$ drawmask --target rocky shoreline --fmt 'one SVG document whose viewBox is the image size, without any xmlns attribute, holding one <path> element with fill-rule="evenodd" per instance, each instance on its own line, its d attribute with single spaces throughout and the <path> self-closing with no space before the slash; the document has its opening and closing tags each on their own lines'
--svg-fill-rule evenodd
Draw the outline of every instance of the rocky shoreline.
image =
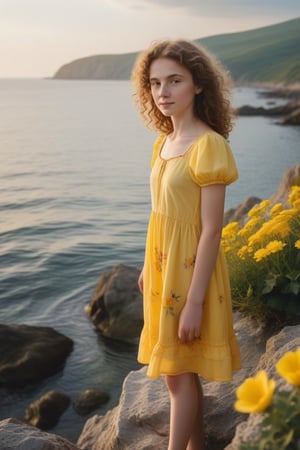
<svg viewBox="0 0 300 450">
<path fill-rule="evenodd" d="M 278 118 L 277 124 L 282 125 L 300 125 L 300 89 L 295 87 L 282 87 L 275 89 L 270 86 L 267 90 L 261 86 L 263 89 L 259 96 L 270 99 L 276 99 L 280 98 L 288 101 L 281 106 L 272 106 L 268 108 L 262 107 L 255 107 L 248 105 L 243 105 L 236 110 L 236 114 L 239 116 L 264 116 Z"/>
</svg>

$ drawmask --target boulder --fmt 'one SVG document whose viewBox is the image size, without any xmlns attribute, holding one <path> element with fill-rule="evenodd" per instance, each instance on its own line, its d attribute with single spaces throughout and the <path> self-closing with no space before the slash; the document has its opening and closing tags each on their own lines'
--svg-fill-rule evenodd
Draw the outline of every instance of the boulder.
<svg viewBox="0 0 300 450">
<path fill-rule="evenodd" d="M 169 398 L 163 377 L 153 380 L 146 377 L 146 367 L 136 371 L 130 372 L 124 382 L 119 405 L 103 416 L 94 416 L 87 421 L 77 443 L 82 450 L 136 450 L 145 449 L 149 450 L 166 449 L 168 441 L 169 417 Z M 203 382 L 206 436 L 207 446 L 210 450 L 220 450 L 231 441 L 234 435 L 236 426 L 245 419 L 244 415 L 234 411 L 235 389 L 242 383 L 244 379 L 252 374 L 262 354 L 265 350 L 265 344 L 270 332 L 252 320 L 236 312 L 235 316 L 235 329 L 241 348 L 243 369 L 236 373 L 232 383 Z"/>
<path fill-rule="evenodd" d="M 247 218 L 247 214 L 251 209 L 252 207 L 261 202 L 262 201 L 258 197 L 252 196 L 246 199 L 240 204 L 235 208 L 232 208 L 226 211 L 224 215 L 224 226 L 231 222 L 237 221 L 238 222 L 242 224 L 244 223 L 246 218 Z"/>
<path fill-rule="evenodd" d="M 168 434 L 169 401 L 164 382 L 162 378 L 151 380 L 146 378 L 146 367 L 140 370 L 130 372 L 124 381 L 123 388 L 120 398 L 119 405 L 109 412 L 104 416 L 95 416 L 87 421 L 79 438 L 77 445 L 83 450 L 106 450 L 110 449 L 127 450 L 154 450 L 167 448 Z"/>
<path fill-rule="evenodd" d="M 300 164 L 296 164 L 295 166 L 291 167 L 285 171 L 278 189 L 270 198 L 271 203 L 275 204 L 279 202 L 286 206 L 289 193 L 292 185 L 300 185 Z M 236 221 L 242 225 L 246 222 L 247 218 L 247 214 L 251 209 L 254 206 L 260 203 L 261 199 L 254 197 L 250 197 L 245 199 L 242 203 L 235 208 L 232 208 L 226 211 L 224 215 L 224 226 L 231 222 Z"/>
<path fill-rule="evenodd" d="M 53 428 L 58 422 L 60 417 L 63 413 L 68 407 L 70 403 L 70 398 L 63 393 L 51 390 L 47 392 L 41 397 L 32 403 L 30 405 L 25 411 L 24 422 L 37 427 L 43 430 L 47 430 Z"/>
<path fill-rule="evenodd" d="M 104 336 L 123 341 L 135 342 L 140 334 L 143 323 L 143 305 L 142 296 L 138 287 L 138 279 L 140 272 L 137 268 L 122 264 L 119 264 L 101 275 L 94 293 L 86 309 L 87 312 L 95 326 Z"/>
<path fill-rule="evenodd" d="M 284 380 L 277 374 L 275 365 L 282 356 L 289 351 L 294 351 L 300 347 L 300 325 L 284 327 L 280 332 L 269 339 L 266 346 L 266 352 L 262 355 L 254 372 L 255 374 L 260 370 L 266 370 L 270 378 L 276 379 L 276 383 L 279 388 L 285 387 L 288 389 L 290 388 Z M 258 435 L 259 429 L 259 425 L 262 419 L 262 414 L 250 414 L 247 419 L 238 425 L 233 440 L 224 450 L 238 450 L 243 442 L 251 442 Z"/>
<path fill-rule="evenodd" d="M 100 390 L 87 389 L 80 394 L 73 402 L 73 407 L 78 414 L 83 416 L 88 414 L 107 402 L 110 398 L 109 394 Z"/>
<path fill-rule="evenodd" d="M 45 327 L 11 324 L 0 324 L 0 386 L 22 387 L 27 384 L 36 382 L 55 373 L 61 369 L 67 357 L 73 348 L 73 341 L 69 338 L 49 327 Z"/>
<path fill-rule="evenodd" d="M 65 439 L 59 436 L 52 434 L 43 432 L 33 426 L 27 425 L 16 419 L 9 418 L 0 422 L 0 450 L 80 450 L 78 447 Z"/>
<path fill-rule="evenodd" d="M 287 199 L 290 191 L 290 187 L 293 185 L 300 185 L 300 163 L 292 167 L 291 167 L 285 171 L 282 179 L 278 189 L 277 191 L 270 199 L 273 204 L 280 202 L 284 204 L 288 203 L 287 202 Z"/>
</svg>

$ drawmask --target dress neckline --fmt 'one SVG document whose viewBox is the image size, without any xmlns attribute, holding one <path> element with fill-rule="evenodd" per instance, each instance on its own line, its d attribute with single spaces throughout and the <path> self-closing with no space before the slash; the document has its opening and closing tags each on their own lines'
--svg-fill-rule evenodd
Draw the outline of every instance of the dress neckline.
<svg viewBox="0 0 300 450">
<path fill-rule="evenodd" d="M 208 129 L 202 133 L 196 138 L 194 139 L 184 152 L 178 155 L 168 158 L 163 158 L 161 155 L 162 150 L 165 143 L 168 135 L 165 135 L 160 147 L 159 152 L 159 157 L 162 161 L 166 162 L 184 157 L 191 149 L 194 145 L 206 135 L 215 131 L 211 129 Z"/>
</svg>

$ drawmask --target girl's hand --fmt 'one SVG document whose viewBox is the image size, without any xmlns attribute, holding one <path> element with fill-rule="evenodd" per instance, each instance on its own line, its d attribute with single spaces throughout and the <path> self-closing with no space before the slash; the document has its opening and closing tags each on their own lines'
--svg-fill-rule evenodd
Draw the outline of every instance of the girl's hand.
<svg viewBox="0 0 300 450">
<path fill-rule="evenodd" d="M 143 281 L 143 273 L 144 269 L 143 269 L 140 274 L 139 278 L 138 279 L 138 284 L 140 292 L 143 294 L 143 286 L 144 288 Z"/>
<path fill-rule="evenodd" d="M 202 308 L 202 304 L 186 303 L 181 313 L 179 321 L 178 336 L 181 343 L 186 343 L 194 340 L 195 339 L 199 339 L 201 336 Z"/>
</svg>

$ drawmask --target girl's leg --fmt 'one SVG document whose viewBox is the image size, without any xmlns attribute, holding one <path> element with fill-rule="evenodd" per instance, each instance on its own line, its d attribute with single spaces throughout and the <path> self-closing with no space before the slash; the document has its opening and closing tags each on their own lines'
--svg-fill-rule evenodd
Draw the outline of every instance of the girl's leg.
<svg viewBox="0 0 300 450">
<path fill-rule="evenodd" d="M 192 373 L 186 373 L 176 376 L 166 376 L 166 383 L 169 390 L 171 406 L 170 417 L 170 433 L 168 450 L 186 450 L 189 444 L 188 450 L 204 450 L 201 440 L 203 441 L 202 399 L 202 392 L 196 375 Z M 201 431 L 199 434 L 199 427 Z"/>
<path fill-rule="evenodd" d="M 194 374 L 196 384 L 198 393 L 198 410 L 196 418 L 189 442 L 186 450 L 204 450 L 204 429 L 203 406 L 203 394 L 201 384 L 198 375 Z"/>
</svg>

